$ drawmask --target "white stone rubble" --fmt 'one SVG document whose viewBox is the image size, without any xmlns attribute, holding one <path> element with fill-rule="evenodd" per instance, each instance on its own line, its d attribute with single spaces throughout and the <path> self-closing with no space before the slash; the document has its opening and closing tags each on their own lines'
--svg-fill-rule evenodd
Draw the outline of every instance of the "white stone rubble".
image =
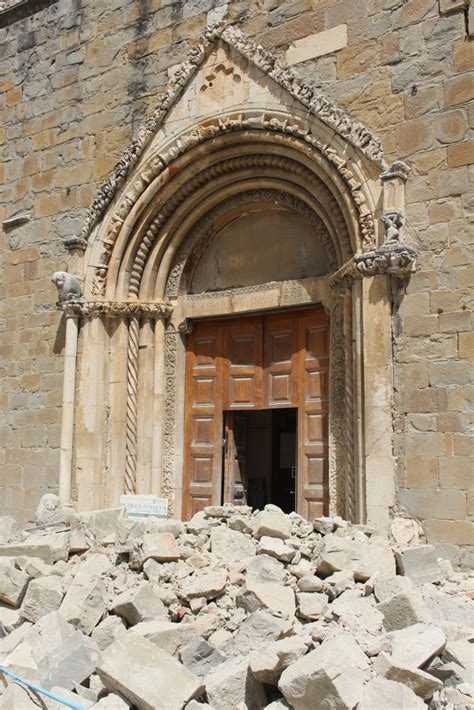
<svg viewBox="0 0 474 710">
<path fill-rule="evenodd" d="M 474 575 L 456 570 L 439 558 L 439 549 L 425 543 L 418 522 L 396 517 L 390 528 L 390 540 L 364 525 L 353 525 L 337 517 L 320 517 L 309 523 L 294 513 L 286 515 L 273 504 L 254 512 L 246 506 L 210 506 L 186 523 L 171 519 L 130 521 L 122 509 L 70 515 L 50 504 L 51 520 L 44 500 L 37 519 L 46 521 L 27 532 L 9 518 L 0 518 L 0 665 L 28 680 L 56 691 L 84 708 L 114 709 L 213 710 L 398 710 L 450 710 L 474 707 Z M 0 676 L 0 709 L 38 707 L 37 701 L 6 676 Z M 43 707 L 54 710 L 61 705 L 48 700 Z"/>
</svg>

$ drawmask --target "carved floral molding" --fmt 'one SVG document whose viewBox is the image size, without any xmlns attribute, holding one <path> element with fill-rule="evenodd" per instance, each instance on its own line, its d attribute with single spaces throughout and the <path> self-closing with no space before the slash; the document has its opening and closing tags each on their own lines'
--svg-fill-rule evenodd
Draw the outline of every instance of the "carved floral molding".
<svg viewBox="0 0 474 710">
<path fill-rule="evenodd" d="M 57 302 L 57 307 L 61 310 L 68 316 L 83 316 L 92 317 L 96 316 L 137 317 L 146 317 L 156 319 L 167 319 L 172 313 L 173 309 L 171 305 L 167 303 L 150 303 L 134 301 L 127 302 L 113 301 L 86 301 L 79 299 L 71 299 Z"/>
</svg>

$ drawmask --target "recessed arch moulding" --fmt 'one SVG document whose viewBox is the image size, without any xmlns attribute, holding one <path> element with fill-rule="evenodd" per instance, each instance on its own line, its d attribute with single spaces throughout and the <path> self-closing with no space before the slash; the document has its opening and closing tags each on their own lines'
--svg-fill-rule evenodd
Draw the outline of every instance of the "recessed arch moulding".
<svg viewBox="0 0 474 710">
<path fill-rule="evenodd" d="M 82 234 L 66 241 L 70 254 L 69 271 L 82 280 L 83 293 L 59 301 L 69 323 L 62 423 L 60 494 L 65 502 L 83 510 L 116 505 L 122 492 L 153 493 L 169 498 L 170 511 L 179 516 L 182 502 L 185 363 L 186 336 L 196 319 L 322 304 L 330 314 L 329 472 L 330 512 L 385 527 L 395 494 L 395 470 L 392 455 L 392 401 L 389 279 L 403 277 L 413 266 L 415 253 L 403 238 L 405 165 L 399 162 L 388 169 L 378 139 L 261 48 L 231 26 L 210 28 L 191 50 L 189 59 L 172 73 L 169 89 L 100 190 L 87 214 Z M 266 238 L 249 241 L 238 227 L 253 217 L 274 226 L 277 253 L 284 256 L 286 271 L 259 278 L 240 264 L 229 282 L 207 283 L 201 273 L 212 274 L 213 249 L 222 248 L 224 234 L 236 234 L 255 263 Z M 304 249 L 298 245 L 298 233 L 306 239 Z M 311 256 L 301 272 L 302 254 Z"/>
</svg>

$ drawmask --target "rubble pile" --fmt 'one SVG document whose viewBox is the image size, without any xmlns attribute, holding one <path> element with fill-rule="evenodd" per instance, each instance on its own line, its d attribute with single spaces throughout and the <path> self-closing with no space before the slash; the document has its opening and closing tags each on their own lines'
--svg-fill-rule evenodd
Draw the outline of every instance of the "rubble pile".
<svg viewBox="0 0 474 710">
<path fill-rule="evenodd" d="M 318 518 L 310 523 L 294 513 L 287 515 L 273 504 L 258 512 L 246 507 L 212 506 L 197 514 L 187 523 L 169 519 L 128 520 L 121 508 L 64 517 L 51 500 L 40 508 L 37 527 L 29 531 L 21 530 L 10 517 L 0 518 L 0 667 L 84 708 L 191 710 L 285 710 L 352 709 L 365 710 L 474 708 L 474 640 L 473 577 L 466 572 L 453 572 L 449 562 L 437 559 L 435 547 L 420 541 L 415 520 L 394 521 L 395 543 L 366 526 L 349 524 L 340 518 Z M 4 674 L 0 674 L 0 709 L 64 708 L 58 701 L 39 694 Z"/>
</svg>

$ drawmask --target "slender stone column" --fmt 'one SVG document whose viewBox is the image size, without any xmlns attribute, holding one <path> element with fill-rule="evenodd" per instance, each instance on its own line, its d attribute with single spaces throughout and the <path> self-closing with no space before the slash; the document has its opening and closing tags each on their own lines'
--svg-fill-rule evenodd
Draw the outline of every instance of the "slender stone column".
<svg viewBox="0 0 474 710">
<path fill-rule="evenodd" d="M 137 316 L 130 319 L 129 328 L 128 354 L 127 377 L 127 403 L 126 426 L 126 450 L 125 473 L 125 493 L 130 493 L 132 494 L 136 492 L 136 467 L 138 406 L 137 402 L 138 394 L 138 363 L 139 341 L 139 328 L 140 320 Z"/>
<path fill-rule="evenodd" d="M 75 389 L 77 348 L 79 325 L 79 317 L 66 314 L 66 329 L 64 363 L 64 370 L 61 425 L 60 456 L 59 489 L 59 496 L 63 504 L 71 506 L 72 473 L 72 459 L 74 424 L 74 403 Z"/>
</svg>

